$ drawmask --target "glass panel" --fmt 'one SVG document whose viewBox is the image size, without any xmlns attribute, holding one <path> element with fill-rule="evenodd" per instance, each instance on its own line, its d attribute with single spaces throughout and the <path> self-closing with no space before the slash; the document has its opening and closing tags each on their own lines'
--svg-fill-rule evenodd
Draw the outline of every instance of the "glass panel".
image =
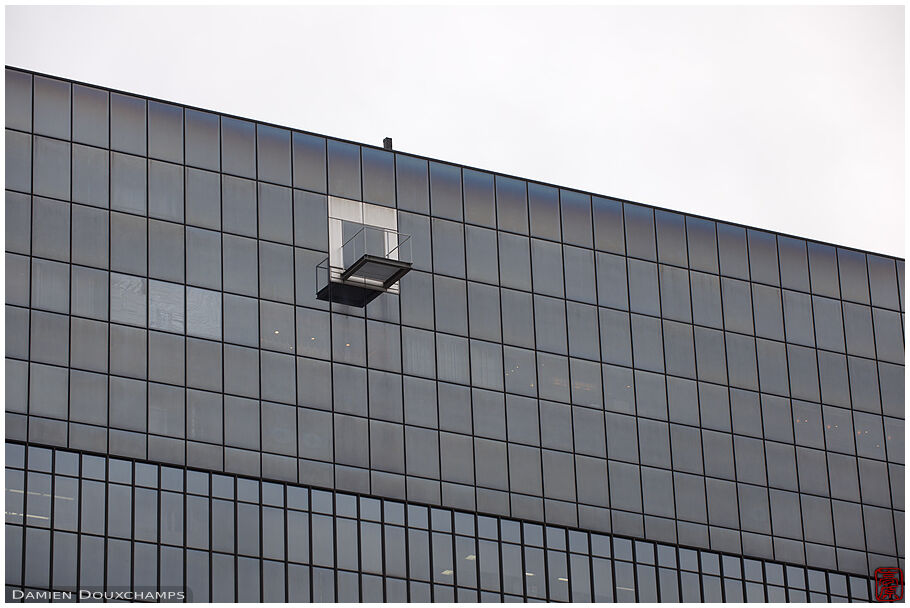
<svg viewBox="0 0 910 608">
<path fill-rule="evenodd" d="M 624 208 L 625 226 L 627 234 L 627 255 L 650 260 L 656 260 L 656 248 L 653 210 L 647 207 L 625 203 Z"/>
<path fill-rule="evenodd" d="M 533 183 L 529 183 L 528 188 L 528 200 L 531 234 L 533 236 L 557 241 L 561 240 L 561 230 L 559 208 L 559 191 L 554 188 Z"/>
<path fill-rule="evenodd" d="M 257 125 L 257 149 L 258 175 L 259 179 L 288 186 L 291 186 L 291 162 L 290 133 L 286 130 L 264 125 Z"/>
<path fill-rule="evenodd" d="M 432 215 L 460 221 L 463 217 L 462 208 L 462 196 L 461 169 L 456 166 L 432 162 L 429 167 Z"/>
<path fill-rule="evenodd" d="M 73 140 L 87 144 L 107 148 L 109 141 L 109 105 L 108 92 L 102 90 L 84 86 L 78 84 L 73 86 Z M 14 126 L 7 119 L 8 126 Z"/>
<path fill-rule="evenodd" d="M 221 117 L 221 126 L 222 171 L 243 177 L 256 178 L 255 125 L 251 122 L 225 117 Z"/>
<path fill-rule="evenodd" d="M 146 100 L 117 93 L 111 93 L 110 97 L 111 149 L 138 155 L 146 156 L 146 134 L 147 130 L 146 115 Z"/>
<path fill-rule="evenodd" d="M 365 202 L 374 203 L 387 206 L 395 207 L 394 155 L 390 152 L 367 147 L 361 147 L 362 162 L 363 198 Z"/>
<path fill-rule="evenodd" d="M 427 161 L 396 153 L 397 198 L 399 209 L 418 212 L 425 214 L 429 214 L 429 200 L 427 166 Z"/>
<path fill-rule="evenodd" d="M 595 234 L 595 245 L 598 250 L 614 253 L 625 254 L 625 239 L 623 227 L 623 208 L 621 202 L 597 197 L 592 198 Z"/>
<path fill-rule="evenodd" d="M 498 217 L 498 225 L 500 229 L 523 234 L 528 234 L 528 220 L 527 187 L 526 182 L 500 176 L 495 176 Z"/>
<path fill-rule="evenodd" d="M 152 101 L 148 103 L 148 133 L 149 137 L 148 148 L 148 156 L 177 163 L 183 163 L 184 149 L 183 135 L 184 131 L 183 118 L 183 107 Z"/>
<path fill-rule="evenodd" d="M 496 208 L 493 175 L 468 169 L 463 169 L 463 179 L 465 218 L 467 222 L 494 228 L 496 227 Z"/>
<path fill-rule="evenodd" d="M 360 147 L 356 145 L 328 139 L 328 180 L 329 194 L 356 200 L 361 200 L 361 194 Z"/>
<path fill-rule="evenodd" d="M 321 193 L 325 193 L 327 181 L 326 172 L 326 139 L 304 133 L 294 132 L 292 138 L 294 187 Z"/>
</svg>

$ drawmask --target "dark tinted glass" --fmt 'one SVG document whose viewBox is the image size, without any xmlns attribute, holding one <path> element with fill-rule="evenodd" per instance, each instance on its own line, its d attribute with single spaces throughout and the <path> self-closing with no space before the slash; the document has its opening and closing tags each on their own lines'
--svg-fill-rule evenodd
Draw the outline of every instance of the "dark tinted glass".
<svg viewBox="0 0 910 608">
<path fill-rule="evenodd" d="M 462 224 L 434 218 L 432 222 L 433 244 L 433 265 L 434 271 L 463 278 L 465 274 L 464 229 Z"/>
<path fill-rule="evenodd" d="M 432 215 L 455 220 L 462 220 L 463 216 L 462 209 L 462 194 L 461 169 L 456 166 L 433 162 L 429 164 L 430 192 Z"/>
<path fill-rule="evenodd" d="M 841 292 L 843 299 L 866 304 L 870 304 L 869 291 L 869 281 L 867 275 L 866 255 L 859 252 L 838 248 L 837 253 Z"/>
<path fill-rule="evenodd" d="M 714 222 L 700 218 L 686 217 L 688 249 L 690 264 L 693 269 L 714 273 L 718 273 L 716 226 Z"/>
<path fill-rule="evenodd" d="M 628 255 L 651 260 L 656 260 L 656 243 L 654 229 L 654 217 L 652 209 L 638 205 L 624 204 L 624 211 L 626 235 L 626 244 Z"/>
<path fill-rule="evenodd" d="M 10 128 L 25 131 L 32 131 L 32 75 L 14 70 L 5 69 L 6 107 L 6 128 Z"/>
<path fill-rule="evenodd" d="M 187 109 L 185 113 L 185 145 L 186 161 L 188 165 L 217 171 L 220 167 L 219 124 L 219 119 L 217 115 L 195 110 Z"/>
<path fill-rule="evenodd" d="M 557 189 L 533 183 L 529 183 L 528 188 L 528 201 L 531 235 L 542 238 L 559 241 L 561 236 L 561 229 L 559 209 L 559 193 Z"/>
<path fill-rule="evenodd" d="M 565 243 L 575 244 L 589 248 L 593 247 L 592 209 L 590 196 L 567 190 L 560 190 L 560 197 L 563 239 Z"/>
<path fill-rule="evenodd" d="M 657 210 L 655 214 L 655 219 L 657 230 L 658 255 L 661 262 L 682 266 L 687 266 L 688 262 L 687 250 L 685 216 L 680 214 Z"/>
<path fill-rule="evenodd" d="M 222 171 L 243 177 L 256 179 L 255 149 L 256 127 L 253 123 L 226 117 L 221 118 L 221 137 Z"/>
<path fill-rule="evenodd" d="M 398 208 L 425 214 L 429 213 L 429 191 L 427 161 L 408 156 L 396 154 L 396 176 Z"/>
<path fill-rule="evenodd" d="M 71 95 L 71 83 L 35 75 L 34 80 L 34 133 L 62 139 L 70 139 Z M 27 126 L 25 130 L 31 130 Z"/>
<path fill-rule="evenodd" d="M 592 197 L 595 238 L 595 245 L 597 249 L 614 253 L 625 254 L 625 240 L 623 226 L 623 207 L 621 202 L 597 197 Z"/>
<path fill-rule="evenodd" d="M 107 91 L 79 85 L 73 85 L 73 140 L 78 142 L 107 148 L 109 141 L 109 95 Z"/>
<path fill-rule="evenodd" d="M 721 274 L 749 281 L 749 262 L 746 247 L 746 230 L 740 227 L 719 223 L 717 227 L 717 239 Z"/>
<path fill-rule="evenodd" d="M 777 240 L 774 234 L 749 229 L 748 234 L 748 242 L 751 277 L 753 281 L 776 285 L 780 284 Z"/>
<path fill-rule="evenodd" d="M 497 240 L 495 231 L 473 226 L 465 226 L 465 243 L 467 259 L 467 279 L 481 281 L 494 284 L 498 284 L 498 253 Z"/>
<path fill-rule="evenodd" d="M 362 163 L 363 201 L 394 207 L 395 203 L 395 188 L 394 155 L 390 152 L 367 147 L 361 148 Z"/>
<path fill-rule="evenodd" d="M 487 226 L 492 228 L 496 226 L 496 205 L 493 175 L 468 169 L 462 169 L 465 213 L 466 222 Z"/>
<path fill-rule="evenodd" d="M 292 137 L 294 187 L 322 193 L 326 193 L 326 142 L 324 138 L 318 137 L 312 135 L 294 132 Z"/>
<path fill-rule="evenodd" d="M 561 246 L 558 244 L 532 238 L 531 245 L 533 280 L 534 292 L 561 297 L 564 293 L 563 267 Z"/>
<path fill-rule="evenodd" d="M 111 145 L 112 149 L 133 154 L 146 155 L 146 133 L 147 129 L 146 120 L 146 100 L 117 93 L 111 93 L 110 98 L 110 117 Z"/>
<path fill-rule="evenodd" d="M 149 137 L 148 148 L 148 155 L 154 158 L 183 164 L 184 152 L 184 140 L 183 107 L 151 101 L 148 106 L 148 133 Z"/>
<path fill-rule="evenodd" d="M 808 254 L 812 292 L 818 294 L 836 298 L 840 297 L 836 251 L 833 247 L 816 243 L 808 243 Z"/>
<path fill-rule="evenodd" d="M 329 194 L 356 200 L 361 200 L 360 146 L 334 140 L 328 140 L 328 182 Z"/>
<path fill-rule="evenodd" d="M 291 186 L 291 152 L 290 133 L 286 130 L 264 125 L 256 125 L 257 137 L 257 147 L 258 179 L 288 186 Z"/>
<path fill-rule="evenodd" d="M 502 286 L 531 291 L 531 276 L 529 238 L 505 233 L 499 233 L 500 282 Z"/>
<path fill-rule="evenodd" d="M 871 301 L 873 306 L 895 309 L 899 308 L 899 301 L 894 260 L 871 254 L 867 256 L 869 278 L 871 290 Z"/>
<path fill-rule="evenodd" d="M 786 288 L 809 291 L 808 261 L 805 241 L 788 237 L 778 236 L 778 248 L 780 261 L 781 285 Z"/>
<path fill-rule="evenodd" d="M 525 182 L 510 178 L 496 176 L 496 193 L 498 224 L 500 229 L 524 234 L 528 234 L 528 218 L 527 187 Z"/>
</svg>

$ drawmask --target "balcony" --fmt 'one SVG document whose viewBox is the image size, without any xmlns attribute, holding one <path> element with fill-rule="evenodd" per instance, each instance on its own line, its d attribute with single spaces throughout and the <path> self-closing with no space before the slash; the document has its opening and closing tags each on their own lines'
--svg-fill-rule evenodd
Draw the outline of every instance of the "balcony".
<svg viewBox="0 0 910 608">
<path fill-rule="evenodd" d="M 348 222 L 343 223 L 347 238 L 339 248 L 335 249 L 317 267 L 316 278 L 318 299 L 361 308 L 383 293 L 388 292 L 397 293 L 397 282 L 412 268 L 411 257 L 410 236 L 389 229 Z"/>
</svg>

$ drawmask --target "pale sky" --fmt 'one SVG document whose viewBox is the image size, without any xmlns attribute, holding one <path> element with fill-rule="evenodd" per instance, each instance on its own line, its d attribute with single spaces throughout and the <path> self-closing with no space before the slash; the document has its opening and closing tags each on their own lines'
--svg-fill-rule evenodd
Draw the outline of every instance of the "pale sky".
<svg viewBox="0 0 910 608">
<path fill-rule="evenodd" d="M 904 256 L 904 7 L 701 8 L 397 7 L 57 7 L 6 8 L 6 64 L 295 128 L 377 145 L 391 135 L 397 150 L 664 207 L 892 255 Z"/>
</svg>

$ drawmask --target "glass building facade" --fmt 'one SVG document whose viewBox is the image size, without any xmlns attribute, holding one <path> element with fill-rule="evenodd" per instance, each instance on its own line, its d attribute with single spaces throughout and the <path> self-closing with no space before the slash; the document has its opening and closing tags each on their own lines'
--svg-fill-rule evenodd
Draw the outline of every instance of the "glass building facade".
<svg viewBox="0 0 910 608">
<path fill-rule="evenodd" d="M 364 601 L 868 601 L 875 568 L 904 565 L 904 260 L 702 218 L 7 68 L 6 73 L 6 597 L 52 590 L 180 590 L 187 600 Z M 398 231 L 410 235 L 412 266 L 398 287 L 359 308 L 316 299 L 316 266 L 328 256 L 330 197 L 396 209 Z"/>
</svg>

